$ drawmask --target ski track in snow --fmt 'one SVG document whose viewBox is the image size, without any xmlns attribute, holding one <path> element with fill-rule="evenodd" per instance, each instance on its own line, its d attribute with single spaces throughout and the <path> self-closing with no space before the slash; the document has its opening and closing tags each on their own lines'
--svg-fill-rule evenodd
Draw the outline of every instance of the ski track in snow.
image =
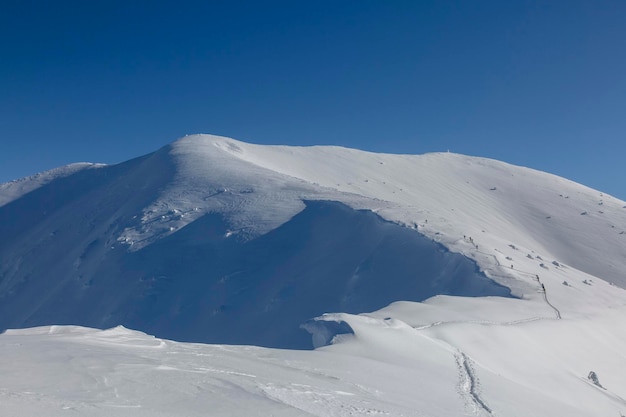
<svg viewBox="0 0 626 417">
<path fill-rule="evenodd" d="M 471 408 L 474 415 L 482 415 L 493 416 L 495 414 L 480 395 L 479 388 L 480 382 L 473 365 L 473 361 L 459 348 L 441 339 L 419 332 L 418 334 L 434 343 L 450 353 L 453 357 L 458 371 L 458 393 L 463 399 L 466 405 Z M 415 329 L 420 330 L 421 328 Z"/>
<path fill-rule="evenodd" d="M 626 400 L 617 394 L 609 390 L 605 387 L 600 387 L 591 382 L 588 378 L 585 378 L 581 377 L 580 379 L 589 385 L 593 387 L 606 396 L 612 400 L 619 402 L 625 406 L 626 408 Z M 621 417 L 622 416 L 624 415 L 620 413 Z"/>
<path fill-rule="evenodd" d="M 441 339 L 426 335 L 422 332 L 418 333 L 452 354 L 458 371 L 458 393 L 463 399 L 465 403 L 472 411 L 473 415 L 482 415 L 493 416 L 495 414 L 480 395 L 479 388 L 480 382 L 473 365 L 473 361 L 460 349 Z"/>
<path fill-rule="evenodd" d="M 547 293 L 544 287 L 543 292 L 543 297 L 546 303 L 555 311 L 556 317 L 556 318 L 560 320 L 562 318 L 561 315 L 560 311 L 550 302 L 547 296 Z"/>
<path fill-rule="evenodd" d="M 526 323 L 542 320 L 549 320 L 552 318 L 544 317 L 532 317 L 528 318 L 518 320 L 499 322 L 495 321 L 483 320 L 462 320 L 440 321 L 421 326 L 412 327 L 416 330 L 423 330 L 434 327 L 439 326 L 451 324 L 460 324 L 464 323 L 473 324 L 495 325 L 511 326 Z"/>
<path fill-rule="evenodd" d="M 560 310 L 551 303 L 548 298 L 546 289 L 541 283 L 537 274 L 535 273 L 522 270 L 514 268 L 512 264 L 510 270 L 532 277 L 537 277 L 536 279 L 540 286 L 540 290 L 542 293 L 542 297 L 546 303 L 555 313 L 556 319 L 562 319 Z M 503 266 L 498 259 L 494 254 L 489 253 L 475 249 L 475 252 L 482 254 L 486 256 L 493 257 L 496 267 L 503 268 Z M 516 324 L 519 322 L 524 322 L 529 320 L 524 320 L 520 321 L 506 323 L 501 324 Z M 487 268 L 487 270 L 493 273 L 498 271 L 492 268 Z M 505 255 L 504 253 L 496 248 L 494 248 L 494 252 L 495 251 L 503 255 Z M 462 254 L 467 257 L 465 253 Z"/>
<path fill-rule="evenodd" d="M 495 414 L 493 412 L 479 395 L 479 380 L 475 373 L 471 359 L 464 353 L 459 350 L 455 355 L 456 363 L 459 370 L 460 378 L 460 384 L 461 393 L 468 401 L 472 406 L 475 415 L 484 414 L 491 416 Z"/>
</svg>

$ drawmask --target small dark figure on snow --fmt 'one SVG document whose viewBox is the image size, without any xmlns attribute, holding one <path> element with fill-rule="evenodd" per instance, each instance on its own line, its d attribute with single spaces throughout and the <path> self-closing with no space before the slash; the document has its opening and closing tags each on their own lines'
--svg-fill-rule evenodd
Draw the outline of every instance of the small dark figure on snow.
<svg viewBox="0 0 626 417">
<path fill-rule="evenodd" d="M 599 379 L 597 375 L 594 371 L 590 371 L 590 372 L 587 378 L 595 385 L 599 387 L 604 389 L 604 387 L 600 384 Z"/>
</svg>

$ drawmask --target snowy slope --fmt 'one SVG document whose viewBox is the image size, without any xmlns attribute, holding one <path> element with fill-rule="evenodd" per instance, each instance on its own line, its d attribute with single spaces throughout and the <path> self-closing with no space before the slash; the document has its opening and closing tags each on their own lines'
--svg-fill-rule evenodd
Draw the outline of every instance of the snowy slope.
<svg viewBox="0 0 626 417">
<path fill-rule="evenodd" d="M 176 177 L 163 194 L 145 213 L 141 227 L 130 228 L 121 236 L 124 241 L 141 245 L 149 242 L 166 227 L 174 231 L 193 220 L 206 211 L 226 213 L 234 233 L 259 235 L 275 228 L 303 209 L 302 199 L 335 199 L 353 207 L 373 210 L 386 219 L 408 225 L 423 225 L 421 232 L 442 242 L 453 250 L 462 251 L 467 247 L 461 236 L 472 236 L 476 244 L 484 242 L 487 253 L 496 255 L 491 247 L 512 244 L 521 249 L 539 253 L 615 283 L 624 287 L 626 282 L 622 272 L 626 267 L 626 203 L 610 196 L 553 175 L 492 160 L 447 153 L 419 155 L 384 155 L 337 147 L 297 147 L 252 145 L 221 137 L 201 135 L 186 137 L 174 143 L 168 151 L 176 166 Z M 153 220 L 173 212 L 192 214 L 186 219 L 180 219 L 174 214 L 165 225 L 153 226 Z M 249 196 L 232 201 L 230 194 L 251 191 Z M 207 199 L 210 192 L 226 195 Z"/>
<path fill-rule="evenodd" d="M 491 160 L 447 153 L 419 155 L 384 155 L 337 147 L 297 147 L 252 145 L 221 137 L 199 135 L 185 137 L 151 155 L 129 174 L 151 178 L 139 187 L 141 191 L 162 177 L 148 198 L 150 204 L 125 207 L 134 217 L 139 209 L 142 217 L 117 237 L 122 242 L 140 248 L 192 222 L 207 212 L 225 214 L 233 233 L 254 237 L 274 229 L 302 210 L 306 199 L 338 200 L 356 208 L 372 209 L 386 219 L 411 225 L 424 225 L 422 232 L 431 237 L 438 232 L 438 239 L 454 250 L 463 250 L 467 245 L 458 238 L 471 235 L 478 245 L 486 237 L 486 251 L 493 252 L 492 246 L 512 243 L 521 249 L 532 250 L 624 286 L 626 282 L 620 272 L 625 266 L 626 203 L 612 197 L 556 176 Z M 34 186 L 20 188 L 10 182 L 2 185 L 1 202 L 11 201 L 31 190 Z M 132 188 L 134 183 L 120 184 L 130 180 L 121 175 L 115 188 L 109 187 L 106 192 L 122 194 L 120 188 Z M 80 165 L 63 169 L 65 176 L 73 169 L 86 168 Z"/>
<path fill-rule="evenodd" d="M 485 240 L 487 252 L 493 250 L 491 246 L 511 243 L 522 249 L 532 250 L 620 284 L 626 286 L 623 270 L 626 266 L 626 203 L 613 197 L 553 175 L 492 160 L 447 153 L 419 155 L 385 155 L 334 147 L 274 147 L 245 144 L 228 140 L 202 137 L 185 141 L 185 146 L 192 146 L 192 140 L 209 141 L 203 146 L 216 146 L 236 157 L 259 166 L 335 190 L 384 201 L 387 205 L 368 202 L 367 208 L 376 208 L 378 213 L 389 220 L 419 225 L 428 220 L 424 233 L 433 236 L 433 231 L 447 235 L 439 238 L 452 248 L 462 250 L 466 245 L 458 240 L 462 235 L 473 236 L 477 244 Z M 346 199 L 347 203 L 359 207 L 359 203 Z"/>
<path fill-rule="evenodd" d="M 55 180 L 63 178 L 73 174 L 81 170 L 86 169 L 102 167 L 102 164 L 84 163 L 76 163 L 57 168 L 30 176 L 5 183 L 0 184 L 0 207 Z"/>
<path fill-rule="evenodd" d="M 315 345 L 317 350 L 305 351 L 171 342 L 119 327 L 102 331 L 66 325 L 11 331 L 0 336 L 0 415 L 64 415 L 71 411 L 93 416 L 196 415 L 354 416 L 359 415 L 427 416 L 499 415 L 504 416 L 585 416 L 625 414 L 626 288 L 626 202 L 559 177 L 491 160 L 453 154 L 385 155 L 334 147 L 258 146 L 216 136 L 189 136 L 151 154 L 114 166 L 77 165 L 0 186 L 0 328 L 68 324 L 105 328 L 120 324 L 163 337 L 185 340 L 298 348 Z M 599 379 L 600 387 L 587 378 L 592 370 Z"/>
<path fill-rule="evenodd" d="M 329 311 L 362 312 L 375 310 L 399 299 L 422 300 L 440 293 L 462 295 L 509 295 L 509 291 L 478 274 L 474 263 L 413 231 L 382 220 L 370 212 L 352 210 L 341 204 L 326 201 L 342 199 L 343 195 L 243 161 L 216 147 L 214 137 L 197 143 L 192 139 L 180 141 L 155 153 L 115 166 L 82 171 L 46 184 L 0 208 L 0 260 L 0 328 L 14 328 L 53 324 L 75 324 L 103 328 L 121 324 L 175 340 L 249 344 L 285 347 L 311 347 L 310 337 L 298 326 L 310 318 Z M 364 198 L 347 194 L 350 203 Z"/>
<path fill-rule="evenodd" d="M 579 283 L 596 277 L 624 288 L 626 264 L 626 211 L 624 202 L 555 176 L 490 160 L 452 154 L 384 155 L 336 147 L 295 147 L 250 145 L 227 138 L 202 135 L 185 137 L 153 153 L 115 166 L 74 165 L 3 186 L 0 214 L 0 329 L 55 324 L 75 324 L 102 328 L 123 325 L 177 340 L 238 343 L 301 348 L 310 342 L 297 325 L 322 313 L 336 311 L 356 313 L 376 310 L 398 300 L 421 301 L 438 294 L 479 296 L 508 294 L 533 300 L 544 306 L 535 277 L 553 271 L 559 279 Z M 485 280 L 465 258 L 476 260 L 480 269 L 506 289 Z M 382 222 L 371 211 L 392 223 Z"/>
<path fill-rule="evenodd" d="M 37 416 L 63 416 L 73 413 L 85 416 L 320 416 L 351 416 L 380 415 L 412 417 L 459 416 L 581 416 L 622 415 L 626 410 L 626 375 L 623 371 L 626 332 L 622 323 L 626 312 L 623 307 L 593 320 L 544 320 L 513 323 L 455 323 L 415 328 L 396 318 L 377 319 L 361 316 L 337 315 L 325 319 L 348 320 L 356 333 L 336 341 L 334 345 L 313 351 L 281 350 L 242 346 L 185 344 L 158 339 L 122 328 L 99 331 L 81 328 L 56 326 L 8 332 L 0 336 L 3 359 L 0 363 L 0 412 L 4 415 Z M 597 376 L 600 387 L 587 378 L 592 370 Z M 447 299 L 446 304 L 453 307 L 457 300 Z"/>
</svg>

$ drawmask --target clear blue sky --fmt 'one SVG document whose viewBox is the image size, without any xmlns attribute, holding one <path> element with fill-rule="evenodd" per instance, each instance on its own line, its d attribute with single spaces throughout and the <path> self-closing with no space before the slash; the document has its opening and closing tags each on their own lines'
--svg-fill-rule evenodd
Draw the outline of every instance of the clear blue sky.
<svg viewBox="0 0 626 417">
<path fill-rule="evenodd" d="M 415 153 L 446 151 L 493 158 L 558 174 L 626 200 L 626 0 L 466 1 L 317 0 L 311 1 L 48 1 L 4 0 L 0 4 L 0 181 L 4 182 L 64 164 L 81 161 L 115 163 L 148 153 L 188 133 L 213 133 L 255 143 L 304 145 L 333 144 L 380 152 Z"/>
</svg>

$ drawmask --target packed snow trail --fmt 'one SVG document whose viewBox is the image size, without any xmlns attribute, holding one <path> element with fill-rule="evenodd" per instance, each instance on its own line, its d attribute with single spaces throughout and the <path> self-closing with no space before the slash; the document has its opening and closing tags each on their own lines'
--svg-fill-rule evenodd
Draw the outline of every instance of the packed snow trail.
<svg viewBox="0 0 626 417">
<path fill-rule="evenodd" d="M 418 334 L 448 352 L 454 357 L 455 363 L 459 373 L 458 392 L 465 401 L 467 405 L 471 405 L 474 414 L 478 415 L 485 414 L 493 417 L 494 413 L 492 410 L 481 397 L 479 393 L 479 380 L 473 367 L 471 359 L 462 350 L 448 342 L 440 338 L 425 334 L 424 332 L 418 332 Z M 422 328 L 412 328 L 415 330 L 422 330 Z M 434 326 L 441 323 L 433 323 Z"/>
<path fill-rule="evenodd" d="M 556 317 L 556 318 L 560 320 L 562 318 L 561 315 L 560 311 L 550 302 L 547 296 L 547 293 L 545 287 L 542 283 L 543 295 L 543 297 L 546 303 L 555 311 Z"/>
<path fill-rule="evenodd" d="M 541 287 L 541 290 L 543 298 L 549 307 L 550 306 L 554 311 L 557 319 L 559 320 L 562 318 L 561 315 L 560 311 L 550 302 L 547 295 L 547 291 L 544 284 L 542 283 L 541 282 L 538 275 L 535 275 L 537 281 Z"/>
<path fill-rule="evenodd" d="M 541 287 L 542 294 L 544 300 L 550 308 L 554 310 L 556 318 L 560 320 L 562 317 L 560 311 L 549 301 L 545 287 L 541 282 L 538 275 L 534 273 L 517 269 L 515 269 L 512 264 L 510 269 L 519 273 L 534 277 L 536 277 L 537 281 Z M 495 255 L 482 251 L 481 251 L 476 248 L 475 252 L 488 256 L 493 257 L 494 260 L 497 267 L 503 267 L 503 266 Z M 497 249 L 493 249 L 497 252 L 504 255 L 505 254 Z M 476 246 L 473 240 L 470 242 Z"/>
<path fill-rule="evenodd" d="M 456 362 L 462 376 L 461 387 L 470 398 L 473 405 L 474 405 L 476 415 L 481 409 L 489 415 L 493 415 L 493 411 L 488 406 L 478 393 L 478 380 L 472 367 L 471 360 L 467 355 L 459 350 L 455 356 Z"/>
<path fill-rule="evenodd" d="M 471 324 L 479 324 L 499 326 L 510 326 L 527 323 L 535 321 L 544 320 L 551 320 L 551 318 L 545 317 L 532 317 L 528 318 L 510 321 L 504 321 L 502 322 L 486 320 L 461 320 L 439 321 L 424 325 L 412 327 L 416 330 L 423 330 L 434 327 L 439 326 L 450 324 L 460 324 L 464 323 Z"/>
</svg>

